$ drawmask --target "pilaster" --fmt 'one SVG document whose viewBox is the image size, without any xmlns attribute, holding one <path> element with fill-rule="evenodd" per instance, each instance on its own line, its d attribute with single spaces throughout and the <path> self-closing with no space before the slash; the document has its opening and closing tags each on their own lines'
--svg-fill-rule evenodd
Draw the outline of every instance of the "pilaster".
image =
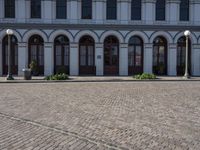
<svg viewBox="0 0 200 150">
<path fill-rule="evenodd" d="M 128 9 L 130 4 L 130 0 L 120 0 L 122 1 L 118 1 L 119 9 L 119 17 L 121 24 L 128 24 L 129 20 L 128 22 L 129 18 L 129 13 L 130 13 L 129 9 Z"/>
<path fill-rule="evenodd" d="M 53 73 L 54 67 L 54 60 L 53 47 L 53 43 L 46 43 L 48 42 L 44 43 L 44 74 L 45 76 L 50 75 L 54 74 Z"/>
<path fill-rule="evenodd" d="M 70 10 L 70 14 L 69 18 L 71 23 L 77 23 L 78 19 L 78 13 L 82 10 L 78 10 L 78 3 L 80 3 L 76 0 L 70 0 L 69 3 L 70 8 L 69 12 Z"/>
<path fill-rule="evenodd" d="M 200 23 L 200 14 L 199 16 L 200 12 L 200 1 L 198 0 L 190 0 L 190 14 L 191 22 L 195 25 L 199 25 Z"/>
<path fill-rule="evenodd" d="M 156 0 L 142 0 L 142 18 L 143 22 L 145 22 L 147 24 L 153 24 L 153 23 L 155 19 L 155 8 Z"/>
<path fill-rule="evenodd" d="M 70 75 L 78 75 L 79 73 L 79 54 L 78 47 L 78 43 L 70 43 Z"/>
<path fill-rule="evenodd" d="M 94 0 L 93 3 L 93 10 L 92 8 L 93 12 L 93 16 L 92 16 L 96 23 L 98 24 L 102 24 L 104 19 L 104 17 L 106 14 L 105 15 L 106 10 L 104 6 L 106 5 L 103 5 L 107 2 L 104 0 Z"/>
<path fill-rule="evenodd" d="M 22 68 L 23 69 L 30 67 L 28 65 L 28 47 L 27 49 L 28 45 L 28 44 L 23 42 L 19 42 L 18 45 L 18 75 L 20 76 L 24 75 L 23 74 Z"/>
<path fill-rule="evenodd" d="M 2 44 L 0 40 L 0 75 L 1 77 L 3 73 L 3 69 L 2 58 Z"/>
<path fill-rule="evenodd" d="M 176 76 L 177 74 L 177 68 L 176 70 L 177 62 L 177 44 L 169 44 L 168 49 L 168 72 L 167 70 L 168 74 L 168 75 L 172 76 Z"/>
<path fill-rule="evenodd" d="M 153 44 L 151 43 L 145 43 L 144 46 L 144 72 L 147 73 L 152 73 L 153 71 L 152 72 L 153 68 Z"/>
<path fill-rule="evenodd" d="M 166 3 L 166 19 L 168 23 L 173 25 L 178 23 L 179 19 L 180 9 L 180 0 L 167 0 Z"/>
<path fill-rule="evenodd" d="M 128 75 L 128 43 L 122 43 L 121 45 L 120 43 L 119 58 L 119 75 L 124 76 Z"/>
<path fill-rule="evenodd" d="M 192 54 L 192 75 L 196 76 L 200 76 L 200 45 L 198 44 L 199 45 L 195 44 L 195 46 L 193 43 Z"/>
<path fill-rule="evenodd" d="M 41 4 L 42 8 L 41 6 L 42 18 L 44 19 L 44 23 L 51 23 L 53 18 L 53 1 L 51 0 L 44 0 L 46 1 L 41 1 Z"/>
<path fill-rule="evenodd" d="M 103 43 L 96 43 L 95 46 L 95 58 L 96 72 L 97 77 L 98 76 L 102 76 L 104 71 L 104 56 L 103 47 Z"/>
</svg>

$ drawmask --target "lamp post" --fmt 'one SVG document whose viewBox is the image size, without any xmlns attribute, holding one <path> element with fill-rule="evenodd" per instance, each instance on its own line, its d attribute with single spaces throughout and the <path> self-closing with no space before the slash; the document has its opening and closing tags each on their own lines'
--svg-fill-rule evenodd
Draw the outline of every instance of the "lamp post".
<svg viewBox="0 0 200 150">
<path fill-rule="evenodd" d="M 183 78 L 188 79 L 189 78 L 188 67 L 188 39 L 190 35 L 191 34 L 189 30 L 186 30 L 184 33 L 184 34 L 186 38 L 186 52 L 185 65 L 185 73 Z"/>
<path fill-rule="evenodd" d="M 13 30 L 9 29 L 7 29 L 6 32 L 8 36 L 8 72 L 6 80 L 14 80 L 13 76 L 12 78 L 11 65 L 11 37 L 13 34 Z"/>
</svg>

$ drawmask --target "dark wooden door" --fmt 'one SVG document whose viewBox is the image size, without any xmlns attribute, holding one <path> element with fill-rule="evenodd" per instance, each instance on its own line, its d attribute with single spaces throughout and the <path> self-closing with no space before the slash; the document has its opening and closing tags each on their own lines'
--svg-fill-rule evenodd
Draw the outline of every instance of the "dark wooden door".
<svg viewBox="0 0 200 150">
<path fill-rule="evenodd" d="M 109 45 L 105 45 L 104 48 L 104 75 L 119 75 L 119 46 L 115 44 L 111 44 Z"/>
<path fill-rule="evenodd" d="M 18 73 L 18 49 L 17 40 L 15 36 L 12 36 L 11 39 L 11 70 L 12 74 L 17 75 Z M 8 72 L 8 38 L 7 35 L 3 40 L 2 51 L 2 55 L 3 57 L 2 56 L 3 71 L 3 75 L 6 75 Z"/>
</svg>

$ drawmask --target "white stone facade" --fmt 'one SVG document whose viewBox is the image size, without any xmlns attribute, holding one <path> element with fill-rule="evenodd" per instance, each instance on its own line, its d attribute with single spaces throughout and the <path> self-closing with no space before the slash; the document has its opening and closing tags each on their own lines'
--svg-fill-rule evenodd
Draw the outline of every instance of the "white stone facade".
<svg viewBox="0 0 200 150">
<path fill-rule="evenodd" d="M 41 15 L 41 19 L 30 19 L 30 0 L 15 0 L 15 18 L 4 18 L 4 0 L 0 0 L 0 75 L 3 75 L 2 49 L 2 41 L 6 34 L 6 29 L 10 28 L 14 30 L 14 34 L 18 41 L 18 75 L 23 75 L 22 69 L 28 67 L 28 40 L 33 35 L 40 35 L 44 41 L 44 75 L 50 75 L 54 73 L 54 39 L 59 35 L 63 35 L 68 36 L 70 48 L 70 58 L 69 69 L 70 67 L 69 75 L 79 75 L 79 41 L 82 36 L 89 35 L 95 40 L 95 59 L 96 75 L 104 75 L 104 39 L 111 35 L 115 36 L 119 41 L 119 75 L 125 76 L 128 75 L 128 42 L 131 37 L 137 35 L 143 40 L 143 72 L 153 73 L 153 42 L 156 37 L 161 36 L 167 40 L 167 75 L 173 76 L 177 76 L 177 42 L 179 38 L 183 36 L 184 30 L 189 29 L 191 32 L 190 41 L 191 39 L 191 74 L 194 76 L 200 76 L 200 0 L 190 0 L 190 17 L 189 21 L 179 21 L 179 8 L 180 0 L 166 0 L 166 17 L 165 21 L 155 21 L 155 0 L 142 0 L 142 18 L 138 21 L 131 20 L 131 10 L 130 6 L 131 0 L 118 0 L 117 7 L 117 20 L 106 20 L 106 0 L 93 0 L 92 9 L 92 19 L 81 19 L 81 0 L 67 0 L 67 19 L 56 19 L 55 10 L 56 9 L 55 0 L 42 0 Z"/>
</svg>

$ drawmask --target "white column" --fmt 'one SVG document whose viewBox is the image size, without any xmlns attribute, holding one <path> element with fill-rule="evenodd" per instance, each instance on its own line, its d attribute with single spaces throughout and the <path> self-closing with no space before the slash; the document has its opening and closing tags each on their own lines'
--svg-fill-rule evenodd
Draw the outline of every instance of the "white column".
<svg viewBox="0 0 200 150">
<path fill-rule="evenodd" d="M 126 43 L 122 43 L 124 44 L 120 44 L 119 57 L 119 75 L 124 76 L 128 75 L 128 44 Z"/>
<path fill-rule="evenodd" d="M 144 72 L 147 73 L 152 73 L 153 71 L 152 72 L 153 68 L 152 70 L 153 66 L 153 44 L 151 43 L 145 43 L 144 46 Z"/>
<path fill-rule="evenodd" d="M 42 7 L 41 13 L 42 11 L 42 16 L 44 23 L 51 23 L 52 22 L 53 14 L 53 10 L 52 12 L 53 8 L 53 1 L 51 0 L 46 0 L 44 1 L 40 1 L 42 2 L 41 9 Z"/>
<path fill-rule="evenodd" d="M 0 20 L 4 18 L 4 1 L 2 0 L 0 0 Z"/>
<path fill-rule="evenodd" d="M 54 60 L 53 47 L 53 43 L 44 43 L 44 74 L 45 76 L 54 74 L 53 73 L 54 67 Z"/>
<path fill-rule="evenodd" d="M 200 76 L 200 45 L 193 45 L 192 50 L 192 75 L 196 76 Z"/>
<path fill-rule="evenodd" d="M 0 64 L 0 75 L 1 77 L 3 73 L 3 69 L 2 58 L 2 44 L 0 40 L 0 61 L 1 59 Z"/>
<path fill-rule="evenodd" d="M 28 44 L 23 42 L 19 42 L 21 43 L 18 43 L 18 75 L 21 76 L 23 75 L 23 73 L 22 69 L 29 68 L 28 61 Z"/>
<path fill-rule="evenodd" d="M 155 19 L 155 6 L 156 0 L 142 0 L 142 20 L 147 24 L 153 24 L 153 23 Z"/>
<path fill-rule="evenodd" d="M 196 0 L 190 0 L 190 13 L 191 11 L 190 16 L 191 20 L 193 24 L 198 25 L 200 24 L 200 14 L 199 16 L 200 12 L 200 1 Z"/>
<path fill-rule="evenodd" d="M 173 24 L 177 24 L 179 20 L 180 4 L 180 0 L 167 0 L 166 3 L 166 21 L 167 19 L 168 23 Z"/>
<path fill-rule="evenodd" d="M 131 0 L 122 0 L 118 2 L 119 8 L 120 8 L 119 11 L 119 18 L 121 23 L 124 24 L 128 24 L 129 19 L 129 15 L 130 11 L 129 13 L 129 7 L 130 3 L 128 2 Z"/>
<path fill-rule="evenodd" d="M 98 76 L 102 76 L 104 71 L 104 57 L 103 48 L 103 44 L 101 43 L 96 43 L 95 46 L 95 58 L 96 72 L 97 77 Z"/>
<path fill-rule="evenodd" d="M 18 0 L 14 3 L 16 3 L 16 16 L 17 22 L 24 23 L 25 22 L 26 14 L 26 4 L 25 0 Z"/>
<path fill-rule="evenodd" d="M 82 10 L 78 10 L 78 1 L 76 0 L 72 0 L 69 2 L 70 8 L 70 14 L 69 18 L 71 23 L 77 23 L 78 19 L 78 12 Z"/>
<path fill-rule="evenodd" d="M 168 53 L 168 75 L 172 76 L 176 76 L 177 74 L 177 68 L 176 70 L 177 64 L 177 45 L 175 44 L 169 44 Z"/>
<path fill-rule="evenodd" d="M 93 1 L 93 21 L 94 19 L 97 24 L 102 24 L 103 23 L 104 17 L 106 10 L 105 11 L 104 6 L 105 0 L 97 0 Z"/>
<path fill-rule="evenodd" d="M 70 75 L 78 75 L 79 73 L 79 54 L 78 43 L 70 43 Z"/>
</svg>

